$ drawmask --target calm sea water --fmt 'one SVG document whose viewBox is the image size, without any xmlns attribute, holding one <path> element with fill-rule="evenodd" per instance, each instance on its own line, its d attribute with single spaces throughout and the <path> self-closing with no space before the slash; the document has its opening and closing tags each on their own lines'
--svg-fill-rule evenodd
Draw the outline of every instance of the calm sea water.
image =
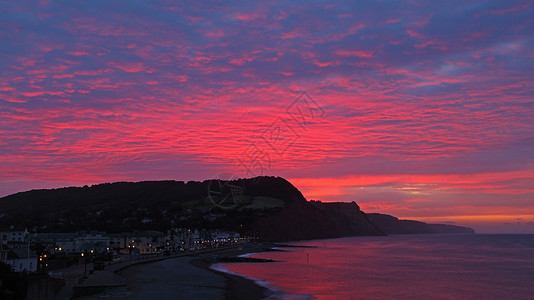
<svg viewBox="0 0 534 300">
<path fill-rule="evenodd" d="M 403 235 L 383 237 L 360 237 L 300 242 L 292 243 L 293 245 L 316 246 L 316 248 L 280 248 L 289 252 L 270 252 L 250 255 L 254 257 L 273 259 L 281 262 L 271 263 L 244 263 L 222 264 L 214 266 L 258 281 L 277 292 L 272 298 L 293 299 L 491 299 L 534 299 L 534 235 L 477 235 Z"/>
</svg>

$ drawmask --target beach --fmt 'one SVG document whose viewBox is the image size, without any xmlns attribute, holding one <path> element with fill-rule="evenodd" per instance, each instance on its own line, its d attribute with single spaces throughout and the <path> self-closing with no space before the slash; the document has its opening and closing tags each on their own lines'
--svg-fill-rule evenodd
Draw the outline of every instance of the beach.
<svg viewBox="0 0 534 300">
<path fill-rule="evenodd" d="M 269 245 L 257 244 L 237 248 L 219 249 L 207 252 L 166 259 L 154 262 L 135 264 L 124 268 L 117 272 L 117 276 L 124 280 L 126 287 L 111 289 L 97 294 L 74 298 L 87 300 L 94 299 L 217 299 L 264 299 L 272 295 L 269 290 L 243 277 L 218 271 L 211 268 L 214 263 L 218 263 L 217 258 L 221 256 L 230 257 L 269 249 Z"/>
</svg>

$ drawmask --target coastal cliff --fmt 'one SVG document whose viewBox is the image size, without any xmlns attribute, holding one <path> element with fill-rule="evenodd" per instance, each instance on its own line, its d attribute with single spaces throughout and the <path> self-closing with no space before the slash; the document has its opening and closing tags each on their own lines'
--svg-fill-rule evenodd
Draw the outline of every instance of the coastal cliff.
<svg viewBox="0 0 534 300">
<path fill-rule="evenodd" d="M 368 219 L 382 231 L 388 234 L 446 234 L 475 233 L 472 228 L 460 226 L 444 224 L 428 224 L 423 222 L 411 220 L 401 220 L 393 216 L 384 214 L 375 213 L 367 214 Z"/>
<path fill-rule="evenodd" d="M 274 213 L 262 216 L 255 221 L 254 226 L 262 241 L 285 241 L 330 238 L 363 235 L 384 235 L 384 233 L 371 224 L 355 202 L 349 203 L 325 203 L 317 201 L 307 201 L 300 191 L 284 178 L 270 178 L 270 181 L 262 181 L 264 185 L 262 190 L 249 185 L 248 189 L 256 191 L 254 199 L 257 199 L 259 195 L 283 198 L 284 208 L 279 210 Z M 281 190 L 285 191 L 284 196 L 280 193 L 274 194 L 272 192 Z M 266 203 L 264 197 L 260 202 Z"/>
<path fill-rule="evenodd" d="M 277 214 L 259 219 L 256 223 L 263 241 L 286 241 L 308 239 L 337 238 L 337 237 L 369 235 L 386 235 L 371 223 L 355 202 L 349 203 L 324 203 L 313 201 L 295 201 Z"/>
<path fill-rule="evenodd" d="M 319 208 L 335 223 L 337 231 L 341 236 L 364 235 L 385 235 L 385 233 L 369 221 L 366 214 L 360 210 L 360 207 L 353 201 L 349 203 L 345 202 L 331 202 L 309 201 Z"/>
</svg>

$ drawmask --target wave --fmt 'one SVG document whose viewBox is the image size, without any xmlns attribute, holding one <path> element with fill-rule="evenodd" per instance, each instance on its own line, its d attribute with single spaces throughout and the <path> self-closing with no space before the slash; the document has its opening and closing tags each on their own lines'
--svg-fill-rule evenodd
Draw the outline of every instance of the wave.
<svg viewBox="0 0 534 300">
<path fill-rule="evenodd" d="M 223 266 L 226 264 L 215 264 L 209 267 L 216 271 L 217 271 L 241 277 L 252 281 L 256 284 L 269 290 L 272 293 L 266 298 L 267 300 L 276 299 L 292 300 L 303 299 L 311 299 L 315 297 L 309 295 L 301 295 L 291 294 L 275 287 L 269 282 L 261 279 L 254 278 L 237 273 L 227 269 Z M 240 255 L 240 257 L 244 257 L 258 253 L 247 253 L 249 254 Z"/>
</svg>

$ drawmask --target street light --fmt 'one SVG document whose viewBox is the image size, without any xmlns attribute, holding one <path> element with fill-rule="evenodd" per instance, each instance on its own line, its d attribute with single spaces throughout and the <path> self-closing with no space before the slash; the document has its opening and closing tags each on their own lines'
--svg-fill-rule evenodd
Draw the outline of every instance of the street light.
<svg viewBox="0 0 534 300">
<path fill-rule="evenodd" d="M 87 256 L 86 254 L 87 250 L 83 250 L 85 251 L 81 253 L 81 256 L 84 257 L 84 265 L 85 263 L 84 271 L 84 275 L 88 274 L 87 273 Z"/>
</svg>

